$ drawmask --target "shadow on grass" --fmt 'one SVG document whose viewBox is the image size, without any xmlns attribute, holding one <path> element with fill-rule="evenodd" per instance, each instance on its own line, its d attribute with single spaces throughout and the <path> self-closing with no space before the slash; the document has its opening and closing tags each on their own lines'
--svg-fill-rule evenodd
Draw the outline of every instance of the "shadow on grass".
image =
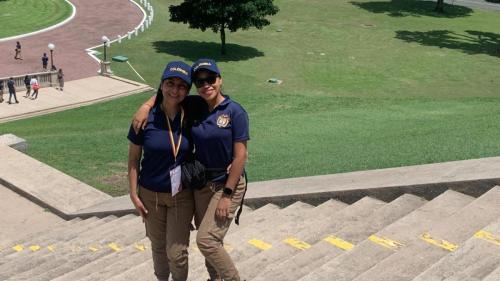
<svg viewBox="0 0 500 281">
<path fill-rule="evenodd" d="M 221 45 L 213 42 L 203 42 L 187 40 L 178 40 L 174 41 L 156 41 L 152 43 L 157 52 L 170 54 L 170 55 L 182 57 L 188 60 L 194 61 L 202 57 L 208 57 L 221 62 L 246 60 L 258 57 L 264 56 L 264 53 L 252 47 L 243 46 L 236 44 L 226 44 L 226 49 L 227 53 L 225 55 L 221 55 L 220 51 Z"/>
<path fill-rule="evenodd" d="M 500 0 L 484 0 L 487 2 L 496 3 L 500 4 Z"/>
<path fill-rule="evenodd" d="M 436 5 L 436 1 L 427 1 L 393 0 L 384 2 L 380 1 L 374 2 L 352 2 L 350 3 L 362 9 L 375 13 L 383 13 L 393 17 L 418 16 L 426 16 L 444 18 L 453 18 L 470 16 L 473 10 L 467 7 L 455 5 L 444 4 L 445 13 L 438 13 L 434 11 Z"/>
<path fill-rule="evenodd" d="M 500 34 L 488 32 L 474 31 L 469 30 L 465 32 L 468 34 L 460 34 L 446 30 L 435 30 L 433 31 L 424 32 L 412 31 L 396 31 L 396 38 L 403 40 L 410 43 L 415 42 L 427 46 L 438 46 L 436 47 L 460 50 L 468 54 L 485 54 L 500 58 Z"/>
</svg>

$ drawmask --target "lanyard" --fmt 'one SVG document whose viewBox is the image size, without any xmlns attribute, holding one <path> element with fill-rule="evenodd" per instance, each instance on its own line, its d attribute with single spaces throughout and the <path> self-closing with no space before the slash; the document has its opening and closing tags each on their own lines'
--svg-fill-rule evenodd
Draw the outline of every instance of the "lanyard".
<svg viewBox="0 0 500 281">
<path fill-rule="evenodd" d="M 175 162 L 176 162 L 176 158 L 179 152 L 181 143 L 182 141 L 182 125 L 184 117 L 184 111 L 182 107 L 181 106 L 181 111 L 180 130 L 180 134 L 178 142 L 176 146 L 175 142 L 168 114 L 165 113 L 169 130 L 169 135 Z"/>
</svg>

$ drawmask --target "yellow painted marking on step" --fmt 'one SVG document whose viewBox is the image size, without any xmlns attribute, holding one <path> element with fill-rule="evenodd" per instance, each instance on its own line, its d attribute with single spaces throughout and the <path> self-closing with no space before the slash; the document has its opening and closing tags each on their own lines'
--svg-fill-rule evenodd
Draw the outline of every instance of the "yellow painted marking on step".
<svg viewBox="0 0 500 281">
<path fill-rule="evenodd" d="M 89 250 L 93 252 L 96 252 L 100 250 L 101 248 L 100 246 L 92 245 L 90 247 L 89 245 Z"/>
<path fill-rule="evenodd" d="M 498 236 L 496 236 L 489 232 L 482 230 L 480 230 L 474 234 L 474 237 L 481 239 L 494 244 L 498 246 L 500 246 L 500 237 Z"/>
<path fill-rule="evenodd" d="M 55 250 L 55 246 L 54 245 L 51 245 L 47 246 L 47 248 L 50 252 L 54 252 Z"/>
<path fill-rule="evenodd" d="M 459 246 L 452 243 L 445 240 L 439 240 L 434 238 L 428 233 L 423 233 L 420 237 L 423 241 L 449 251 L 455 251 L 458 247 Z"/>
<path fill-rule="evenodd" d="M 224 244 L 224 246 L 223 246 L 225 250 L 229 253 L 233 251 L 234 249 L 234 247 L 228 244 Z"/>
<path fill-rule="evenodd" d="M 288 238 L 282 241 L 285 243 L 300 250 L 305 250 L 310 248 L 311 246 L 311 245 L 305 242 L 304 242 L 292 237 L 293 238 Z"/>
<path fill-rule="evenodd" d="M 144 252 L 146 247 L 144 246 L 146 245 L 142 244 L 135 243 L 134 246 L 138 251 Z"/>
<path fill-rule="evenodd" d="M 12 249 L 17 252 L 20 252 L 24 250 L 24 246 L 19 244 L 14 246 L 13 245 Z"/>
<path fill-rule="evenodd" d="M 28 248 L 33 252 L 35 252 L 41 249 L 42 248 L 38 245 L 33 245 Z"/>
<path fill-rule="evenodd" d="M 121 249 L 119 245 L 113 242 L 114 243 L 109 243 L 107 246 L 111 249 L 116 252 L 121 251 Z"/>
<path fill-rule="evenodd" d="M 355 245 L 348 242 L 338 237 L 336 237 L 331 235 L 323 239 L 325 241 L 333 245 L 334 246 L 343 250 L 351 250 Z"/>
<path fill-rule="evenodd" d="M 404 245 L 404 244 L 394 240 L 389 239 L 384 237 L 380 237 L 375 235 L 371 235 L 368 239 L 373 242 L 379 245 L 392 250 L 396 250 L 406 245 Z"/>
<path fill-rule="evenodd" d="M 273 247 L 272 246 L 272 245 L 261 240 L 256 239 L 252 239 L 248 241 L 249 244 L 261 250 L 267 250 Z"/>
</svg>

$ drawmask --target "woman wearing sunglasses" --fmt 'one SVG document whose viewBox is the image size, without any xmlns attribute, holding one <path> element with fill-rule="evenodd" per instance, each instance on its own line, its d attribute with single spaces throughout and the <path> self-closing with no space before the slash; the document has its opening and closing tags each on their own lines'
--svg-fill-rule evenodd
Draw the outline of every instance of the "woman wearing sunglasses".
<svg viewBox="0 0 500 281">
<path fill-rule="evenodd" d="M 147 235 L 151 241 L 152 252 L 155 274 L 159 280 L 169 280 L 170 273 L 174 281 L 186 281 L 188 274 L 188 250 L 191 221 L 193 217 L 194 207 L 193 192 L 188 189 L 182 189 L 180 182 L 180 165 L 189 153 L 191 145 L 187 133 L 185 122 L 185 113 L 180 104 L 188 94 L 191 86 L 191 67 L 183 62 L 169 62 L 162 76 L 161 83 L 156 96 L 156 102 L 152 105 L 151 110 L 146 116 L 145 126 L 136 133 L 131 125 L 128 136 L 130 141 L 129 152 L 128 170 L 130 191 L 130 197 L 135 207 L 145 222 Z"/>
<path fill-rule="evenodd" d="M 222 280 L 231 281 L 240 279 L 237 269 L 223 246 L 223 240 L 239 206 L 241 205 L 246 187 L 244 172 L 244 168 L 247 157 L 247 142 L 249 138 L 249 122 L 247 113 L 241 106 L 222 93 L 221 89 L 223 81 L 219 70 L 215 62 L 210 59 L 200 59 L 192 65 L 192 78 L 198 93 L 198 97 L 192 96 L 184 100 L 184 104 L 188 110 L 188 118 L 192 119 L 191 135 L 195 150 L 196 159 L 206 167 L 208 184 L 204 187 L 193 191 L 195 203 L 195 223 L 198 229 L 197 238 L 198 247 L 206 259 L 207 268 L 211 280 Z M 136 112 L 133 125 L 138 128 L 143 124 L 144 117 L 154 102 L 153 97 Z M 226 170 L 226 166 L 231 168 Z"/>
</svg>

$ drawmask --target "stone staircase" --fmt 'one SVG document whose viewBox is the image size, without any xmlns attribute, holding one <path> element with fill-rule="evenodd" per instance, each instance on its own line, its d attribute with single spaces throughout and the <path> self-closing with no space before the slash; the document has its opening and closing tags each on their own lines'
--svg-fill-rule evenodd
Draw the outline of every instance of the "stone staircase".
<svg viewBox="0 0 500 281">
<path fill-rule="evenodd" d="M 369 197 L 365 197 L 349 205 L 335 200 L 329 200 L 317 206 L 310 205 L 299 201 L 283 208 L 270 204 L 253 210 L 246 208 L 242 215 L 240 226 L 232 225 L 226 237 L 225 246 L 233 258 L 242 276 L 247 280 L 299 280 L 303 281 L 320 280 L 409 280 L 422 281 L 445 280 L 477 280 L 500 281 L 500 187 L 496 186 L 477 198 L 450 189 L 429 201 L 411 194 L 404 194 L 389 203 Z M 58 224 L 49 231 L 4 239 L 0 243 L 0 280 L 155 280 L 152 265 L 150 247 L 141 218 L 134 215 L 128 215 L 120 217 L 110 216 L 102 218 L 75 219 Z M 207 277 L 203 258 L 195 246 L 195 233 L 192 233 L 190 255 L 190 280 L 205 281 Z"/>
</svg>

